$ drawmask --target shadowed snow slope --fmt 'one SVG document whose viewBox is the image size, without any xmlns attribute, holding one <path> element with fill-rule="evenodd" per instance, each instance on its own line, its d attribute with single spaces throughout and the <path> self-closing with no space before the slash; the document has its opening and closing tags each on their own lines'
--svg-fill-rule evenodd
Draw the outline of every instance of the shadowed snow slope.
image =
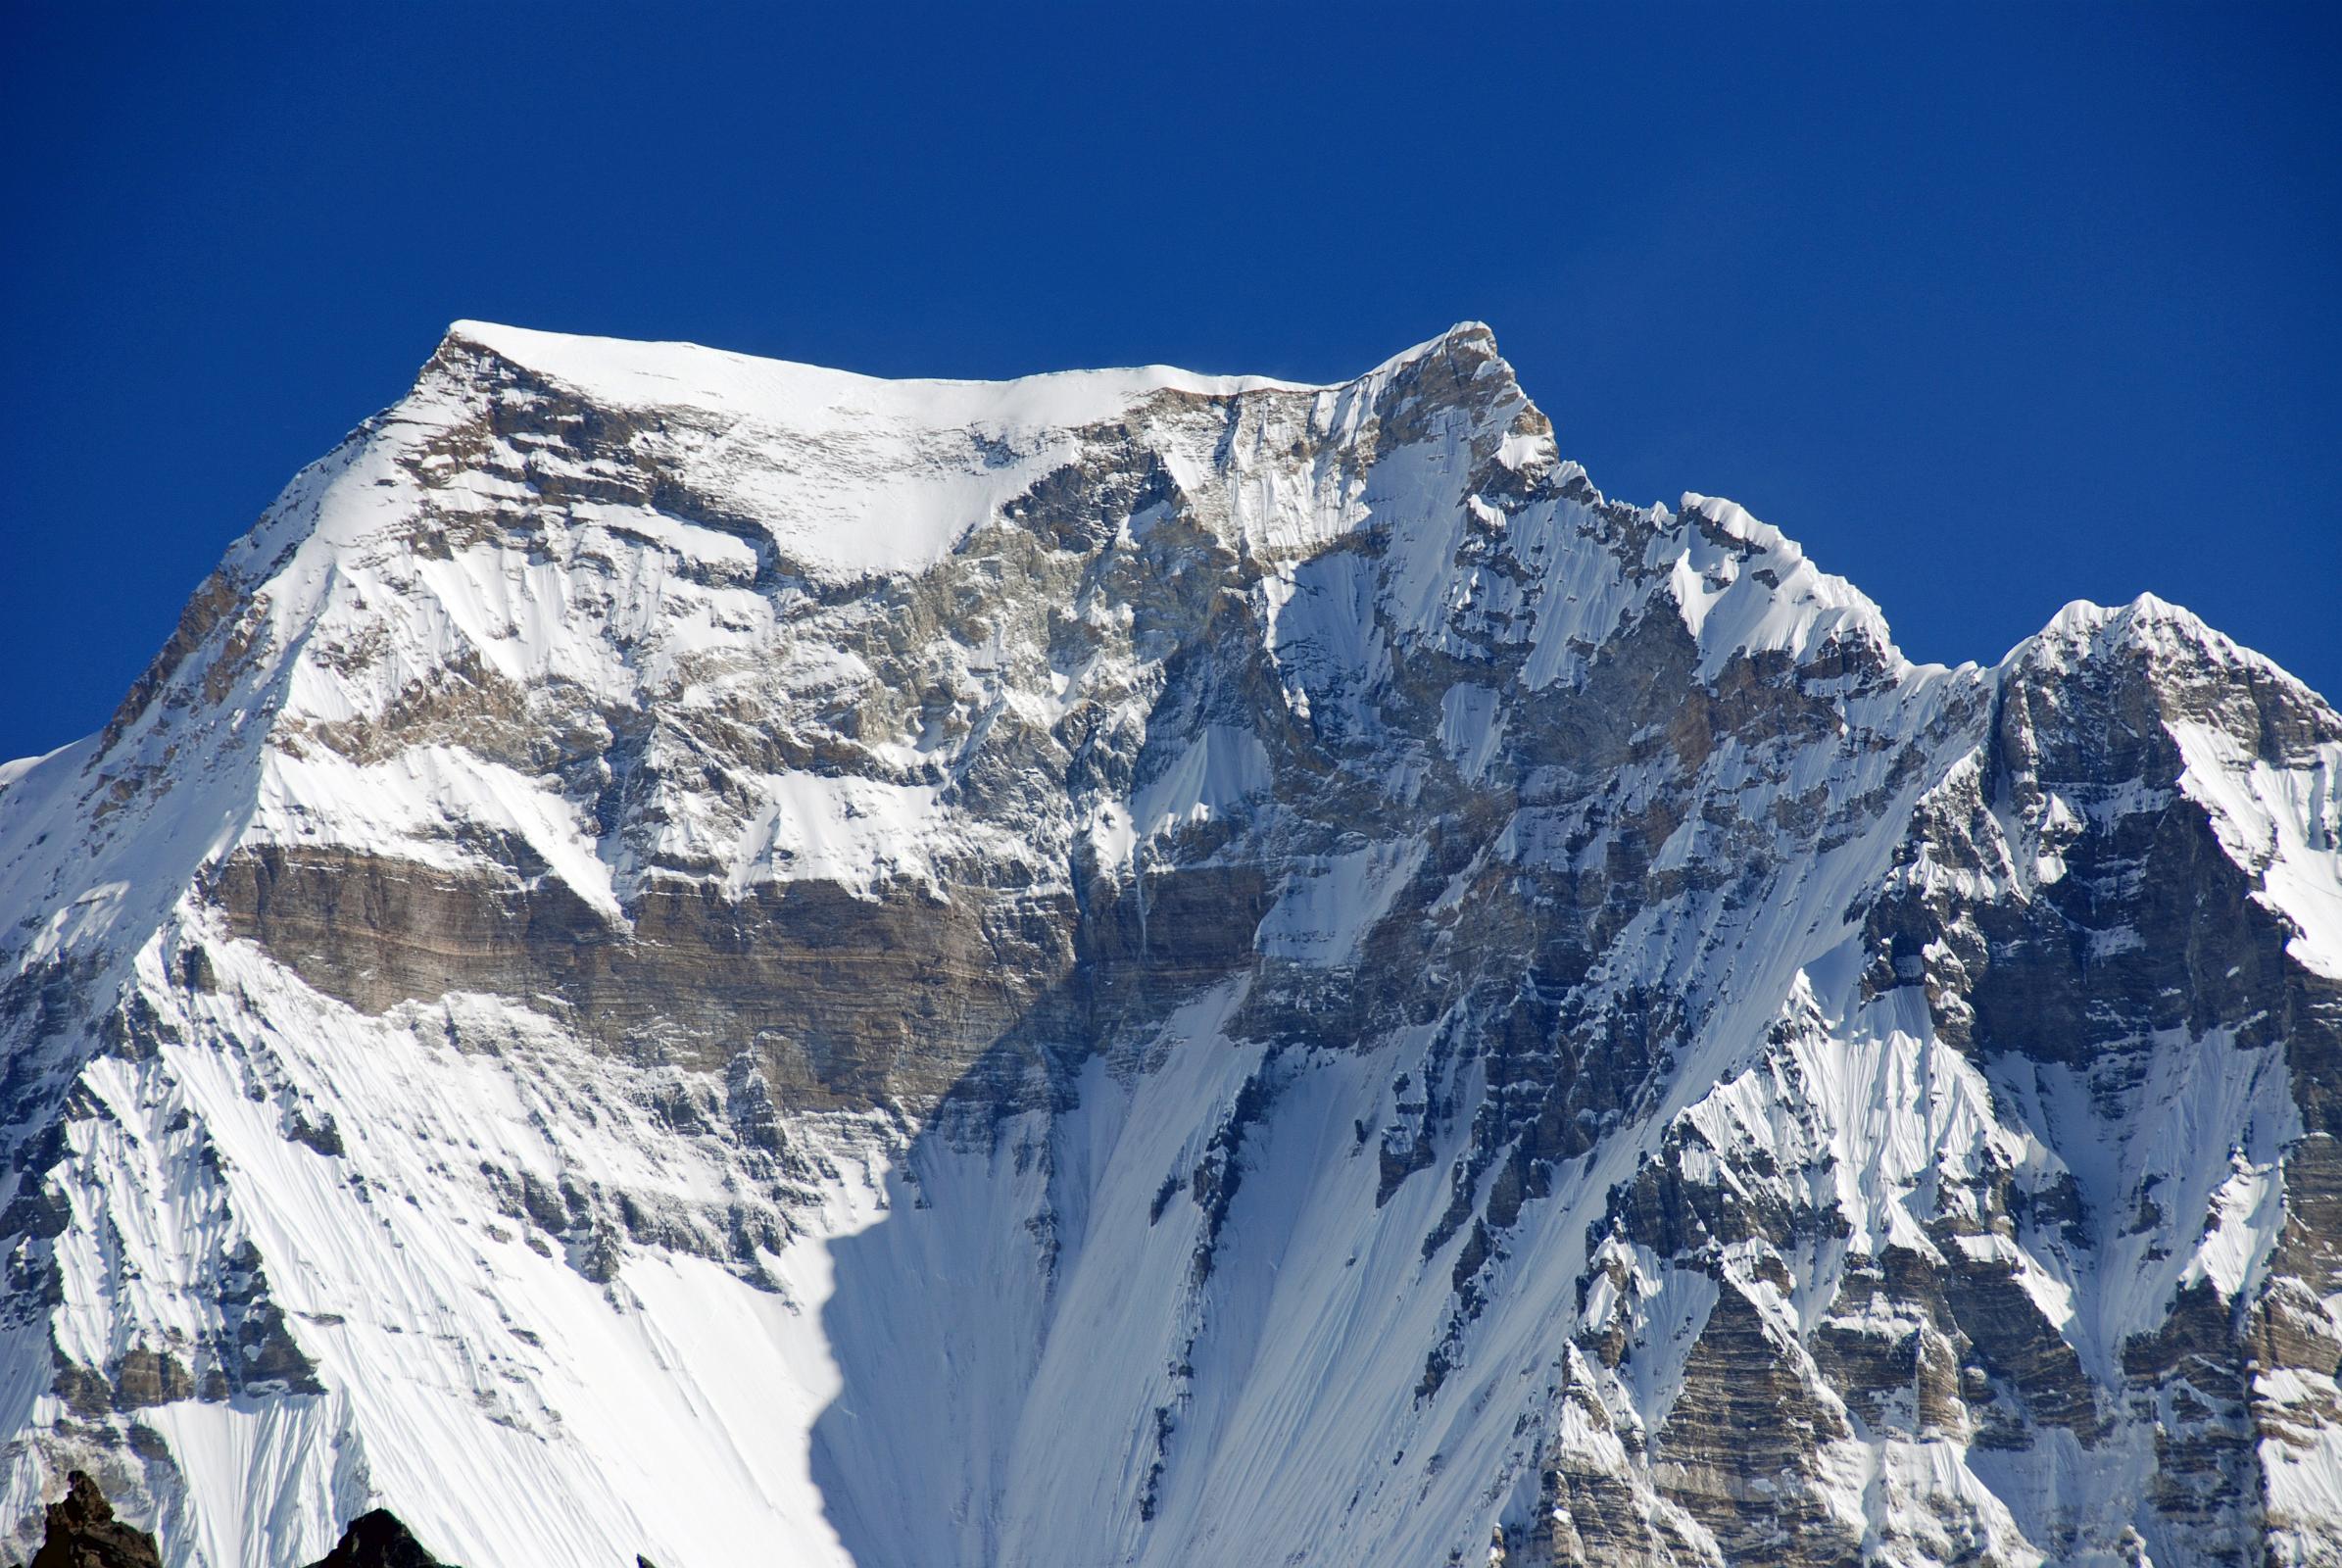
<svg viewBox="0 0 2342 1568">
<path fill-rule="evenodd" d="M 2318 696 L 2171 605 L 2074 606 L 1993 667 L 1910 664 L 1870 601 L 1729 501 L 1635 509 L 1596 492 L 1473 323 L 1330 388 L 1145 368 L 985 382 L 889 382 L 688 347 L 573 338 L 460 322 L 405 398 L 298 477 L 215 572 L 102 735 L 0 770 L 1 1520 L 26 1522 L 81 1468 L 182 1567 L 307 1563 L 377 1504 L 464 1563 L 1264 1564 L 2342 1563 L 2342 719 Z"/>
</svg>

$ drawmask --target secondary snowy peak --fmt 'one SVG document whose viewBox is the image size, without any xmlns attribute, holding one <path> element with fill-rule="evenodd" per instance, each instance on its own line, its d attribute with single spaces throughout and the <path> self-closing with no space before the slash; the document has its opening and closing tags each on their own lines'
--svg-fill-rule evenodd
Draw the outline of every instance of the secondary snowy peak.
<svg viewBox="0 0 2342 1568">
<path fill-rule="evenodd" d="M 1845 579 L 1816 569 L 1797 543 L 1729 500 L 1685 493 L 1680 502 L 1686 527 L 1678 534 L 1682 551 L 1668 559 L 1671 587 L 1688 628 L 1703 644 L 1702 675 L 1712 677 L 1734 656 L 1785 652 L 1802 664 L 1837 643 L 1867 646 L 1893 668 L 1904 664 L 1878 606 Z"/>
<path fill-rule="evenodd" d="M 105 734 L 0 771 L 0 1508 L 22 1520 L 68 1470 L 91 1473 L 180 1568 L 309 1562 L 350 1517 L 386 1503 L 458 1561 L 1171 1564 L 1225 1560 L 1558 1564 L 2333 1563 L 2342 1542 L 2342 718 L 2290 677 L 2162 603 L 2073 608 L 1995 666 L 1908 663 L 1871 602 L 1729 501 L 1633 508 L 1597 492 L 1472 322 L 1335 386 L 1144 368 L 980 382 L 893 382 L 676 345 L 625 344 L 460 322 L 404 398 L 301 475 L 206 583 Z"/>
<path fill-rule="evenodd" d="M 2137 664 L 2182 686 L 2228 682 L 2251 691 L 2257 700 L 2297 715 L 2316 728 L 2315 713 L 2332 714 L 2332 705 L 2270 659 L 2230 639 L 2191 611 L 2149 592 L 2114 608 L 2079 599 L 2064 606 L 2040 632 L 2014 647 L 2002 661 L 2003 670 L 2028 666 L 2064 671 L 2095 661 L 2112 666 Z"/>
</svg>

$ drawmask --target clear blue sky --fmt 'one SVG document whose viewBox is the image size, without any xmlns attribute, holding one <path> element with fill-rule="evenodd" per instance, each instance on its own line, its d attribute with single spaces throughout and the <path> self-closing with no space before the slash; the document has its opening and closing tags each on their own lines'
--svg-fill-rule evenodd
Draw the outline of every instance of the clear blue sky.
<svg viewBox="0 0 2342 1568">
<path fill-rule="evenodd" d="M 1487 318 L 1570 452 L 1609 493 L 1644 502 L 1691 489 L 1736 498 L 1875 596 L 1914 657 L 1993 659 L 2071 598 L 2171 597 L 2342 697 L 2342 6 L 1582 9 L 1251 4 L 1230 7 L 715 8 L 9 6 L 0 17 L 0 303 L 8 346 L 0 411 L 0 757 L 47 749 L 96 727 L 167 633 L 188 592 L 296 468 L 401 391 L 452 318 L 704 343 L 890 374 L 998 375 L 1150 361 L 1329 380 L 1466 318 Z"/>
</svg>

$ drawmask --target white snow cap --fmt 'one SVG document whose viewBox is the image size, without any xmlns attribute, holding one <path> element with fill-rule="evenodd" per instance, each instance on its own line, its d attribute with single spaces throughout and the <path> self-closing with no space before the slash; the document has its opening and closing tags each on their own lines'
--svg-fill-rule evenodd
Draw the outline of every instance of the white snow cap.
<svg viewBox="0 0 2342 1568">
<path fill-rule="evenodd" d="M 2125 649 L 2170 653 L 2184 647 L 2199 650 L 2224 664 L 2246 664 L 2263 669 L 2296 689 L 2310 701 L 2323 703 L 2319 695 L 2265 655 L 2240 645 L 2189 610 L 2146 591 L 2124 605 L 2111 607 L 2079 599 L 2064 605 L 2041 631 L 2018 644 L 2002 660 L 2004 666 L 2028 657 L 2058 660 L 2088 653 L 2103 657 Z"/>
<path fill-rule="evenodd" d="M 641 341 L 566 334 L 463 319 L 450 324 L 446 339 L 486 349 L 512 363 L 620 407 L 687 407 L 777 418 L 809 434 L 862 426 L 873 418 L 911 418 L 928 427 L 1005 425 L 1033 428 L 1068 428 L 1109 419 L 1149 394 L 1168 390 L 1206 397 L 1231 397 L 1261 390 L 1331 391 L 1389 376 L 1454 344 L 1479 341 L 1494 353 L 1493 331 L 1483 321 L 1463 321 L 1347 381 L 1316 384 L 1252 375 L 1207 375 L 1164 365 L 1049 372 L 1003 380 L 891 379 L 679 342 Z"/>
<path fill-rule="evenodd" d="M 683 415 L 659 434 L 669 461 L 693 487 L 754 517 L 801 570 L 835 579 L 927 567 L 1048 472 L 1075 458 L 1088 432 L 1157 414 L 1176 421 L 1179 409 L 1148 411 L 1161 398 L 1220 400 L 1267 394 L 1293 402 L 1286 421 L 1294 429 L 1363 421 L 1391 383 L 1416 363 L 1470 345 L 1479 375 L 1509 375 L 1484 323 L 1464 322 L 1348 381 L 1314 387 L 1261 376 L 1212 376 L 1164 366 L 1047 373 L 1004 381 L 890 379 L 685 344 L 572 336 L 466 320 L 452 325 L 446 344 L 483 351 L 604 410 L 665 410 Z M 1188 432 L 1194 479 L 1204 479 L 1217 423 Z M 408 406 L 433 404 L 443 389 L 428 371 Z"/>
</svg>

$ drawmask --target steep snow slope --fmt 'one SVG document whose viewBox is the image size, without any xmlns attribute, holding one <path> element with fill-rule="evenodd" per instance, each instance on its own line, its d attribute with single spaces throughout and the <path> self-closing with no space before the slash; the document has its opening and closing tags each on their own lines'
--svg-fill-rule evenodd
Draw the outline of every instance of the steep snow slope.
<svg viewBox="0 0 2342 1568">
<path fill-rule="evenodd" d="M 1563 459 L 1483 326 L 1465 325 L 1334 388 L 1146 368 L 982 383 L 890 382 L 717 353 L 458 324 L 408 397 L 301 475 L 215 573 L 102 736 L 0 770 L 0 1103 L 8 1132 L 0 1510 L 21 1522 L 73 1465 L 94 1471 L 179 1565 L 306 1562 L 378 1501 L 455 1561 L 946 1563 L 1934 1562 L 2342 1562 L 2342 718 L 2287 675 L 2164 603 L 2072 608 L 1995 667 L 1911 665 L 1867 599 L 1728 501 L 1622 507 Z"/>
</svg>

